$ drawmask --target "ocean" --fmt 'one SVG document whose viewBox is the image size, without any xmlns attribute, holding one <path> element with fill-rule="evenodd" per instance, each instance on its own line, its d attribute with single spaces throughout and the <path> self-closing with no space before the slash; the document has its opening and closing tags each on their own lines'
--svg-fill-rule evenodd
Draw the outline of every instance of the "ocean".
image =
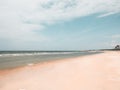
<svg viewBox="0 0 120 90">
<path fill-rule="evenodd" d="M 0 51 L 0 69 L 9 69 L 22 66 L 30 65 L 42 62 L 44 61 L 44 62 L 52 60 L 58 60 L 66 58 L 76 57 L 81 56 L 95 54 L 99 53 L 101 52 L 93 51 Z"/>
</svg>

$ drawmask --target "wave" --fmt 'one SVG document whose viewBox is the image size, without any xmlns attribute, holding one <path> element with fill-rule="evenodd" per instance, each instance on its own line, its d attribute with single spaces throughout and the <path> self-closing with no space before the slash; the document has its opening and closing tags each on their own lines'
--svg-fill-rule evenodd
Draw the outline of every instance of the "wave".
<svg viewBox="0 0 120 90">
<path fill-rule="evenodd" d="M 56 55 L 65 54 L 69 54 L 78 53 L 76 52 L 43 52 L 37 53 L 39 52 L 35 53 L 36 52 L 32 53 L 10 53 L 0 54 L 0 57 L 15 56 L 28 56 L 41 55 Z"/>
</svg>

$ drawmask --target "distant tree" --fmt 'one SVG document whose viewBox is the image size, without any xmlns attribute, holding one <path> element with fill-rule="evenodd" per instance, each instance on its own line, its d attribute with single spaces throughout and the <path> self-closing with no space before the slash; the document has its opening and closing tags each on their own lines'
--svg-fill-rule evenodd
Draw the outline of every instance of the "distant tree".
<svg viewBox="0 0 120 90">
<path fill-rule="evenodd" d="M 115 48 L 116 49 L 120 49 L 120 45 L 116 45 Z"/>
</svg>

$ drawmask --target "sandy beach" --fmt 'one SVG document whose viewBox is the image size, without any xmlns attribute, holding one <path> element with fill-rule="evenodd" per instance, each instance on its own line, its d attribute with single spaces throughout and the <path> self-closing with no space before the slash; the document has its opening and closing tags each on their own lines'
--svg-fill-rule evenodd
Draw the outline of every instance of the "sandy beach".
<svg viewBox="0 0 120 90">
<path fill-rule="evenodd" d="M 120 90 L 120 51 L 106 51 L 106 52 L 98 54 L 85 56 L 81 57 L 71 58 L 65 59 L 63 60 L 46 62 L 38 64 L 30 64 L 27 66 L 22 67 L 9 70 L 0 70 L 0 90 Z"/>
</svg>

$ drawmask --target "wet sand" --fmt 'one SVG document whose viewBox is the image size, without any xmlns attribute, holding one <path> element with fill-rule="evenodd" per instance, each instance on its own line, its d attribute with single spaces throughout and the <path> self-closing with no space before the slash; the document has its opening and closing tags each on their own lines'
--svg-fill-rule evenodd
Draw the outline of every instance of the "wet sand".
<svg viewBox="0 0 120 90">
<path fill-rule="evenodd" d="M 120 90 L 120 51 L 112 51 L 108 52 L 107 50 L 107 52 L 99 54 L 92 55 L 80 57 L 73 58 L 61 60 L 59 61 L 54 61 L 46 62 L 38 64 L 30 64 L 27 66 L 19 68 L 8 70 L 0 70 L 0 90 Z"/>
</svg>

